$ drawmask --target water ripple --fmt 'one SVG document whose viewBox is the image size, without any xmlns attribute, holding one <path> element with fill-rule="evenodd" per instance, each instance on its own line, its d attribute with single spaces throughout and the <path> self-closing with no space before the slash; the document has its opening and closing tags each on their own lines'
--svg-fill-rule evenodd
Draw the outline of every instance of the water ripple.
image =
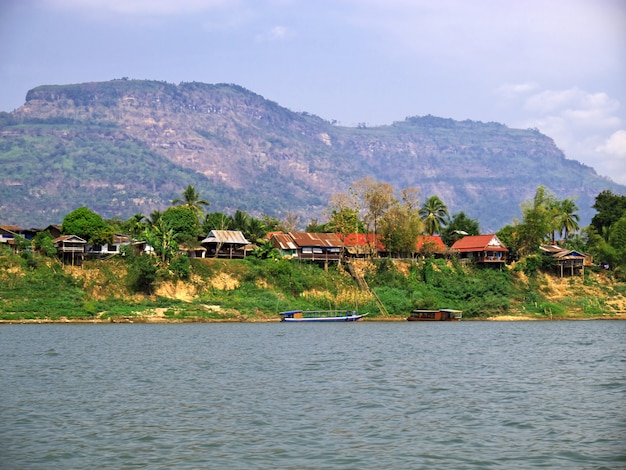
<svg viewBox="0 0 626 470">
<path fill-rule="evenodd" d="M 626 468 L 626 416 L 622 404 L 626 396 L 624 337 L 626 322 L 597 322 L 409 324 L 363 323 L 334 325 L 238 324 L 158 325 L 14 325 L 0 327 L 0 379 L 0 467 L 4 469 L 101 468 L 357 469 L 370 468 L 410 469 L 553 468 Z"/>
</svg>

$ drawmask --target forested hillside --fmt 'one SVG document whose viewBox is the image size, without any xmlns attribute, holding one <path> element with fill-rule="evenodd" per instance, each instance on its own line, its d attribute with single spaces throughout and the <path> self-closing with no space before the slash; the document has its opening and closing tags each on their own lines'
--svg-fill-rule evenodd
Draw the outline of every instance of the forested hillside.
<svg viewBox="0 0 626 470">
<path fill-rule="evenodd" d="M 109 82 L 37 87 L 27 94 L 25 105 L 0 117 L 0 223 L 37 227 L 60 222 L 65 214 L 80 206 L 88 206 L 106 218 L 119 217 L 125 219 L 138 212 L 145 214 L 167 207 L 185 186 L 192 185 L 211 203 L 211 210 L 231 213 L 238 209 L 257 215 L 266 214 L 281 218 L 288 212 L 300 214 L 303 223 L 322 217 L 330 195 L 348 191 L 351 183 L 369 175 L 398 189 L 419 187 L 422 200 L 437 194 L 454 214 L 461 211 L 480 222 L 482 231 L 493 232 L 520 216 L 519 203 L 532 197 L 538 186 L 545 186 L 559 198 L 574 198 L 580 210 L 582 227 L 591 221 L 593 200 L 603 189 L 626 195 L 625 187 L 598 176 L 593 169 L 566 158 L 550 138 L 534 130 L 511 129 L 498 123 L 462 122 L 430 116 L 412 117 L 381 127 L 344 128 L 307 113 L 295 113 L 237 85 L 190 83 L 175 85 L 156 81 L 114 80 Z"/>
</svg>

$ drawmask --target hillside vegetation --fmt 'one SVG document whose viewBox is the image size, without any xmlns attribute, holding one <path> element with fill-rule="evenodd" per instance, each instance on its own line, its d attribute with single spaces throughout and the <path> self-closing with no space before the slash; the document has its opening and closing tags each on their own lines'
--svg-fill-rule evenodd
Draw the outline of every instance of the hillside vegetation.
<svg viewBox="0 0 626 470">
<path fill-rule="evenodd" d="M 28 92 L 25 105 L 10 113 L 0 113 L 0 223 L 31 227 L 59 223 L 63 215 L 80 206 L 88 206 L 106 218 L 126 219 L 133 214 L 165 209 L 180 188 L 191 184 L 211 202 L 211 209 L 227 213 L 240 209 L 257 216 L 265 214 L 281 219 L 289 211 L 300 215 L 305 223 L 321 215 L 331 195 L 348 190 L 351 182 L 370 176 L 398 188 L 419 187 L 422 199 L 438 194 L 453 213 L 461 211 L 480 222 L 483 231 L 494 232 L 519 216 L 519 203 L 531 197 L 538 186 L 546 186 L 559 198 L 576 198 L 583 226 L 591 220 L 593 197 L 605 190 L 626 195 L 626 188 L 598 176 L 593 169 L 566 158 L 550 138 L 533 129 L 511 129 L 501 124 L 447 119 L 430 116 L 412 117 L 385 126 L 349 128 L 339 126 L 307 113 L 295 113 L 237 85 L 192 83 L 170 84 L 164 82 L 133 80 L 114 80 L 110 82 L 38 87 Z"/>
<path fill-rule="evenodd" d="M 132 286 L 131 264 L 122 258 L 86 262 L 82 267 L 65 266 L 53 259 L 34 255 L 14 255 L 7 249 L 0 254 L 0 320 L 12 322 L 27 321 L 122 321 L 147 322 L 178 321 L 278 321 L 278 311 L 290 309 L 353 309 L 369 313 L 369 320 L 404 320 L 412 308 L 452 307 L 464 310 L 464 319 L 527 319 L 620 318 L 626 311 L 626 284 L 612 282 L 603 271 L 587 272 L 584 277 L 557 278 L 544 274 L 528 277 L 514 267 L 498 270 L 463 267 L 452 261 L 429 259 L 417 262 L 378 260 L 357 263 L 355 267 L 367 280 L 371 291 L 361 291 L 342 265 L 325 270 L 315 265 L 291 260 L 258 259 L 234 260 L 205 259 L 192 261 L 192 275 L 184 281 L 171 275 L 160 280 L 153 294 L 140 294 Z M 386 312 L 379 310 L 374 294 L 383 302 Z"/>
</svg>

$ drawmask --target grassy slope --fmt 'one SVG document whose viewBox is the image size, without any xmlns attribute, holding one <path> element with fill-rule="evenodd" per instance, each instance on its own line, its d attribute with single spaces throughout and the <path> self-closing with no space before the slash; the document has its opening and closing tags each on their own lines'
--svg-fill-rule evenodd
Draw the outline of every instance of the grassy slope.
<svg viewBox="0 0 626 470">
<path fill-rule="evenodd" d="M 135 321 L 253 321 L 276 320 L 278 311 L 289 309 L 357 309 L 375 319 L 404 319 L 411 308 L 448 307 L 464 309 L 464 318 L 484 318 L 489 317 L 530 319 L 571 318 L 589 318 L 616 314 L 626 310 L 626 284 L 610 282 L 604 273 L 592 273 L 584 277 L 560 279 L 544 275 L 528 280 L 522 274 L 509 271 L 471 270 L 440 261 L 418 264 L 384 262 L 358 266 L 372 289 L 386 306 L 390 317 L 380 313 L 370 293 L 359 292 L 350 276 L 342 269 L 324 270 L 318 267 L 291 261 L 227 260 L 198 260 L 193 262 L 193 274 L 190 280 L 161 282 L 154 296 L 133 295 L 126 287 L 126 265 L 122 259 L 88 262 L 81 268 L 63 267 L 56 261 L 34 258 L 29 261 L 5 252 L 0 255 L 0 320 L 110 320 L 131 319 Z"/>
</svg>

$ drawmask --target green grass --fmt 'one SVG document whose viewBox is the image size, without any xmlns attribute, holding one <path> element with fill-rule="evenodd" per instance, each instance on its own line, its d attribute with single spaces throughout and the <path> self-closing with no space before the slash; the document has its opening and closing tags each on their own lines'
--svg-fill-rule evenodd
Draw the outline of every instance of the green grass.
<svg viewBox="0 0 626 470">
<path fill-rule="evenodd" d="M 138 319 L 160 308 L 167 320 L 245 320 L 275 318 L 280 311 L 291 309 L 355 309 L 369 313 L 370 319 L 382 316 L 374 299 L 357 301 L 358 288 L 353 280 L 342 268 L 332 267 L 327 270 L 315 265 L 291 260 L 192 260 L 192 283 L 198 295 L 190 302 L 148 295 L 130 295 L 126 273 L 127 261 L 121 258 L 84 263 L 80 279 L 73 277 L 65 271 L 59 262 L 34 255 L 23 258 L 0 248 L 0 320 L 51 319 Z M 591 317 L 614 313 L 606 301 L 613 295 L 626 294 L 626 287 L 622 284 L 607 285 L 596 283 L 601 295 L 572 295 L 557 302 L 547 300 L 538 281 L 523 286 L 506 270 L 466 268 L 440 260 L 427 260 L 414 263 L 401 272 L 388 260 L 378 260 L 375 272 L 367 275 L 367 282 L 391 316 L 403 318 L 414 308 L 453 308 L 463 310 L 463 318 L 482 318 L 499 314 L 520 313 L 538 318 L 566 318 L 573 314 Z M 233 289 L 225 290 L 213 287 L 207 280 L 222 274 L 237 281 Z M 89 293 L 98 291 L 97 299 Z"/>
</svg>

